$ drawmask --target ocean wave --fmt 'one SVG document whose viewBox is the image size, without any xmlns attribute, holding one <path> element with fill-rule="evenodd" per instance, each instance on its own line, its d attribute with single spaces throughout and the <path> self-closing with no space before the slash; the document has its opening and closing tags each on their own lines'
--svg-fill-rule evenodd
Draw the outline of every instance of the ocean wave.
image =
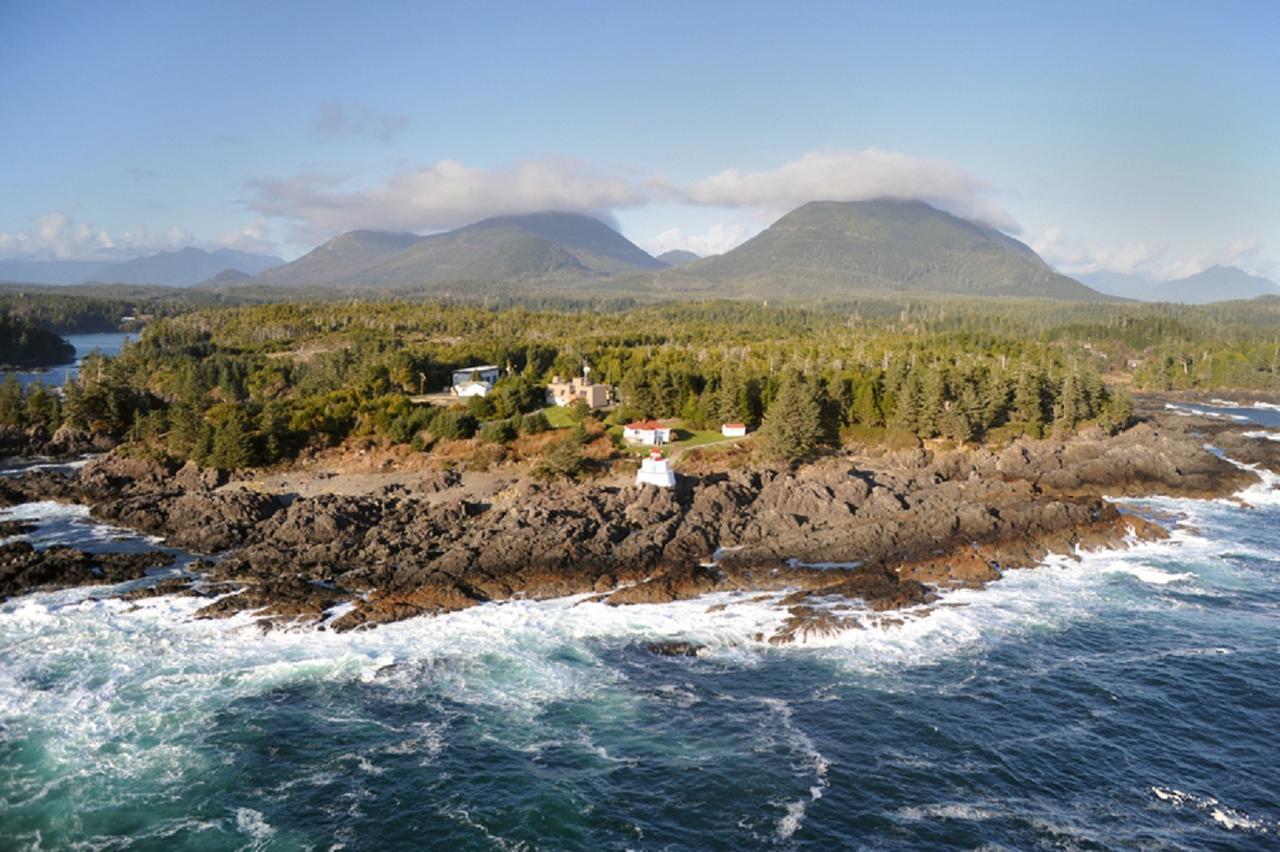
<svg viewBox="0 0 1280 852">
<path fill-rule="evenodd" d="M 1171 787 L 1151 786 L 1150 791 L 1158 800 L 1179 808 L 1186 808 L 1202 812 L 1214 823 L 1229 831 L 1253 832 L 1263 834 L 1276 831 L 1280 826 L 1274 819 L 1253 816 L 1240 809 L 1223 804 L 1216 797 L 1193 794 Z"/>
</svg>

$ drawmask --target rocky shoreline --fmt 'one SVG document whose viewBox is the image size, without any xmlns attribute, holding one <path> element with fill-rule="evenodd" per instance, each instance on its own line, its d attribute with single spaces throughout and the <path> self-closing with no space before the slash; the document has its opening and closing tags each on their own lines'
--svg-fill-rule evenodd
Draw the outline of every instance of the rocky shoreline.
<svg viewBox="0 0 1280 852">
<path fill-rule="evenodd" d="M 1244 437 L 1245 426 L 1158 413 L 1117 437 L 1088 432 L 1064 441 L 1017 441 L 1005 449 L 918 450 L 833 456 L 795 470 L 756 468 L 685 479 L 672 490 L 587 483 L 549 485 L 519 478 L 485 499 L 438 499 L 398 489 L 386 494 L 301 496 L 257 491 L 218 472 L 105 454 L 71 475 L 39 470 L 0 481 L 0 505 L 44 499 L 83 503 L 103 522 L 163 537 L 167 545 L 205 555 L 193 577 L 171 578 L 131 595 L 180 592 L 209 596 L 202 618 L 253 612 L 264 626 L 294 624 L 351 630 L 503 600 L 587 595 L 611 605 L 658 603 L 729 591 L 766 594 L 786 611 L 785 625 L 767 641 L 782 642 L 865 625 L 869 615 L 930 604 L 944 588 L 981 586 L 1011 569 L 1039 564 L 1049 554 L 1118 546 L 1127 539 L 1162 538 L 1165 530 L 1103 498 L 1161 495 L 1207 498 L 1228 496 L 1258 481 L 1256 475 L 1204 448 L 1210 441 L 1240 461 L 1280 471 L 1280 443 Z M 29 590 L 140 577 L 160 559 L 91 557 L 63 547 L 37 551 L 21 540 L 0 546 L 0 596 Z"/>
</svg>

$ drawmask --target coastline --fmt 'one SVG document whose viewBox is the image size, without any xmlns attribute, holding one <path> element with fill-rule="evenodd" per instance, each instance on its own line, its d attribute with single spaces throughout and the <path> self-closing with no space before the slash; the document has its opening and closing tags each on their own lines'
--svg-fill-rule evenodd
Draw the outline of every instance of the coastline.
<svg viewBox="0 0 1280 852">
<path fill-rule="evenodd" d="M 169 546 L 203 556 L 189 571 L 128 592 L 128 599 L 175 593 L 210 598 L 196 613 L 201 618 L 251 614 L 263 628 L 290 626 L 343 631 L 466 609 L 484 602 L 579 597 L 616 606 L 689 600 L 712 594 L 767 596 L 785 616 L 774 634 L 756 638 L 776 644 L 809 639 L 874 623 L 894 624 L 893 611 L 928 608 L 948 589 L 983 587 L 1007 571 L 1042 564 L 1046 559 L 1162 538 L 1168 533 L 1157 521 L 1117 507 L 1117 500 L 1150 496 L 1226 498 L 1257 482 L 1257 475 L 1236 462 L 1280 471 L 1280 443 L 1245 437 L 1243 424 L 1152 409 L 1146 421 L 1113 438 L 1087 432 L 1064 441 L 1020 440 L 997 452 L 985 448 L 839 455 L 794 470 L 750 469 L 688 478 L 672 491 L 598 483 L 546 485 L 523 478 L 424 471 L 390 482 L 294 472 L 277 475 L 274 489 L 189 465 L 179 470 L 107 453 L 70 474 L 38 469 L 2 482 L 5 503 L 42 499 L 84 503 L 98 521 L 160 538 Z M 0 592 L 9 595 L 71 584 L 141 578 L 163 560 L 141 553 L 89 572 L 93 559 L 61 547 L 41 551 L 17 540 L 4 546 Z M 326 491 L 283 490 L 302 482 L 338 486 Z"/>
</svg>

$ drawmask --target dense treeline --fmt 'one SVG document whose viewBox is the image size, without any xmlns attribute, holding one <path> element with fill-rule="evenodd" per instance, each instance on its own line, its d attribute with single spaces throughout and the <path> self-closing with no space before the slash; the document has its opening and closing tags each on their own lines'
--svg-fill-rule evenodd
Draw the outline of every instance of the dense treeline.
<svg viewBox="0 0 1280 852">
<path fill-rule="evenodd" d="M 237 303 L 225 297 L 200 291 L 158 287 L 117 285 L 79 285 L 66 287 L 33 285 L 0 285 L 0 312 L 23 318 L 38 327 L 61 335 L 135 330 L 148 319 L 171 316 L 210 306 Z"/>
<path fill-rule="evenodd" d="M 12 367 L 42 367 L 66 363 L 72 360 L 75 351 L 73 347 L 56 334 L 38 327 L 28 319 L 0 312 L 0 365 Z"/>
<path fill-rule="evenodd" d="M 556 310 L 415 302 L 352 302 L 292 303 L 192 312 L 151 323 L 117 359 L 90 358 L 78 382 L 67 387 L 56 416 L 74 428 L 117 435 L 168 454 L 231 468 L 289 458 L 308 446 L 365 436 L 427 449 L 439 440 L 474 437 L 495 445 L 547 429 L 542 388 L 553 375 L 575 375 L 589 365 L 592 378 L 615 386 L 621 402 L 609 419 L 680 417 L 695 430 L 737 421 L 760 427 L 777 455 L 793 458 L 840 439 L 903 435 L 969 441 L 994 433 L 1065 433 L 1086 422 L 1119 429 L 1133 414 L 1127 394 L 1109 389 L 1103 375 L 1146 388 L 1225 386 L 1277 390 L 1279 307 L 1184 309 L 1167 306 L 1013 304 L 959 300 L 865 301 L 844 306 L 780 307 L 740 302 L 678 303 L 613 310 Z M 409 396 L 444 389 L 453 370 L 475 363 L 497 363 L 504 375 L 490 395 L 450 409 L 414 404 Z M 20 398 L 5 410 L 25 412 Z"/>
<path fill-rule="evenodd" d="M 550 376 L 575 374 L 590 364 L 595 379 L 616 385 L 623 402 L 614 419 L 681 416 L 694 428 L 731 420 L 759 424 L 783 389 L 798 387 L 819 413 L 817 434 L 802 445 L 835 440 L 842 428 L 888 429 L 967 440 L 1006 424 L 1035 433 L 1114 413 L 1090 355 L 1026 342 L 963 333 L 920 335 L 887 325 L 875 334 L 828 313 L 745 305 L 667 306 L 618 313 L 503 311 L 461 306 L 327 303 L 199 312 L 154 323 L 116 359 L 90 358 L 78 382 L 65 388 L 61 417 L 74 428 L 120 435 L 183 458 L 230 467 L 285 459 L 312 443 L 331 443 L 356 434 L 425 446 L 435 439 L 472 437 L 484 423 L 483 438 L 497 442 L 545 428 L 543 387 Z M 453 369 L 478 362 L 498 363 L 506 373 L 490 395 L 456 411 L 412 404 L 407 396 L 445 386 Z"/>
</svg>

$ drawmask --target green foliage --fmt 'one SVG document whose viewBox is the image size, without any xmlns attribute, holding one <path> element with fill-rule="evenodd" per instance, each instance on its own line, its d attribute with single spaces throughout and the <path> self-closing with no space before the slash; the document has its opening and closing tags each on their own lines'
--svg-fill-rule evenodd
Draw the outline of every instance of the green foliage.
<svg viewBox="0 0 1280 852">
<path fill-rule="evenodd" d="M 519 431 L 523 434 L 529 435 L 538 434 L 549 430 L 553 428 L 545 413 L 541 411 L 537 411 L 524 415 L 520 420 Z"/>
<path fill-rule="evenodd" d="M 480 430 L 480 438 L 487 443 L 503 444 L 513 440 L 517 437 L 517 428 L 511 420 L 495 420 L 484 425 Z"/>
<path fill-rule="evenodd" d="M 433 436 L 443 439 L 465 439 L 473 437 L 476 433 L 478 426 L 478 422 L 473 414 L 467 411 L 450 409 L 441 411 L 434 416 L 427 425 L 427 429 Z"/>
<path fill-rule="evenodd" d="M 885 297 L 807 307 L 718 302 L 585 309 L 565 303 L 559 311 L 395 301 L 295 303 L 193 311 L 152 322 L 117 358 L 90 357 L 60 404 L 19 390 L 0 402 L 0 421 L 55 430 L 59 422 L 150 445 L 182 458 L 209 459 L 225 405 L 239 409 L 254 464 L 288 459 L 304 448 L 359 436 L 424 447 L 437 438 L 471 437 L 481 421 L 514 419 L 526 435 L 545 428 L 543 380 L 591 365 L 592 378 L 618 388 L 623 404 L 608 415 L 608 423 L 684 416 L 692 428 L 714 429 L 722 422 L 756 423 L 795 390 L 794 375 L 800 373 L 817 403 L 817 444 L 854 426 L 960 440 L 1013 431 L 1067 430 L 1091 421 L 1113 430 L 1131 418 L 1131 403 L 1103 383 L 1119 370 L 1135 388 L 1248 388 L 1280 392 L 1280 300 L 1202 308 Z M 453 369 L 478 362 L 511 366 L 476 410 L 450 411 L 408 403 L 407 394 L 446 387 Z M 218 443 L 220 455 L 244 442 L 229 433 Z"/>
<path fill-rule="evenodd" d="M 585 461 L 581 447 L 582 441 L 571 434 L 555 442 L 537 465 L 532 470 L 533 475 L 541 479 L 574 478 L 582 472 L 585 466 Z"/>
<path fill-rule="evenodd" d="M 0 366 L 21 367 L 41 367 L 68 363 L 74 358 L 75 349 L 55 333 L 37 326 L 28 319 L 7 313 L 0 313 Z"/>
<path fill-rule="evenodd" d="M 761 431 L 767 452 L 774 458 L 793 463 L 813 452 L 823 437 L 822 410 L 820 392 L 802 375 L 794 371 L 785 378 L 766 415 Z"/>
</svg>

